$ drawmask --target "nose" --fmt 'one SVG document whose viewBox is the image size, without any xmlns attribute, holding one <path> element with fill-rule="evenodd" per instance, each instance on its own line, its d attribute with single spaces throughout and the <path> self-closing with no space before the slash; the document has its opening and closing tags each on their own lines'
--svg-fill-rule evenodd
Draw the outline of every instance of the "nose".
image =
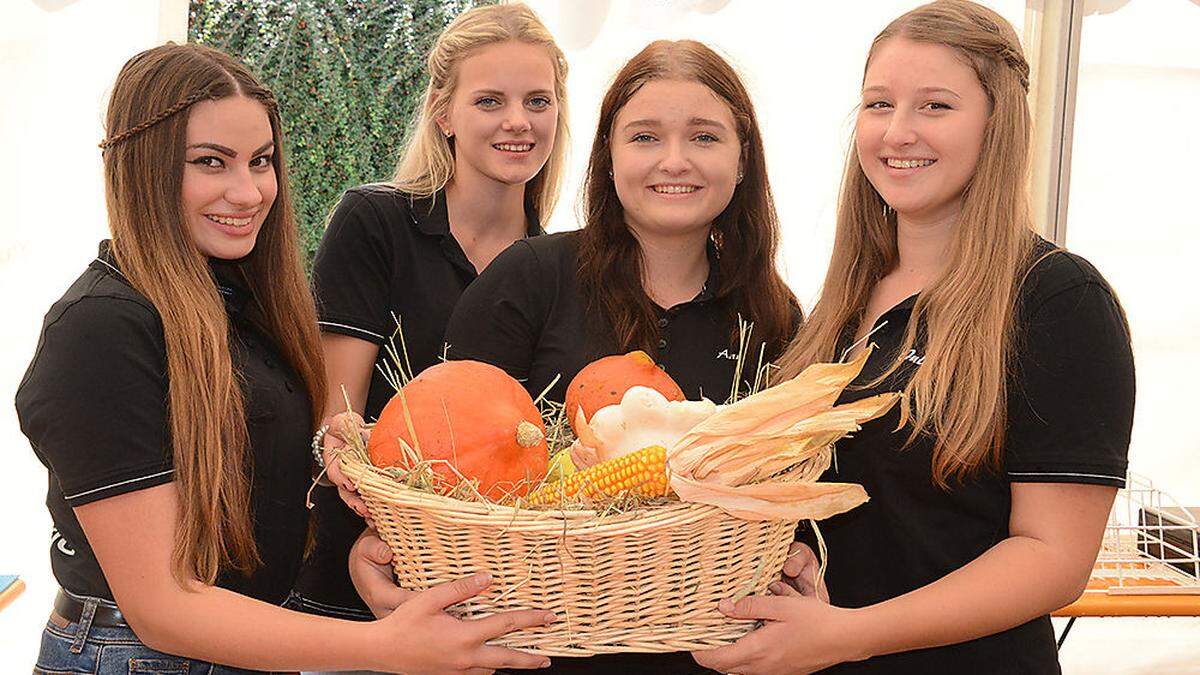
<svg viewBox="0 0 1200 675">
<path fill-rule="evenodd" d="M 520 106 L 513 106 L 513 108 L 506 116 L 502 123 L 502 127 L 504 131 L 512 133 L 523 133 L 531 130 L 531 123 L 528 116 Z"/>
<path fill-rule="evenodd" d="M 685 144 L 678 141 L 671 141 L 663 144 L 664 152 L 659 162 L 658 166 L 659 170 L 666 174 L 674 176 L 686 173 L 690 167 L 690 161 L 687 156 Z"/>
<path fill-rule="evenodd" d="M 884 144 L 891 147 L 902 147 L 916 143 L 917 137 L 911 113 L 903 110 L 898 110 L 889 117 L 887 128 L 883 137 Z"/>
<path fill-rule="evenodd" d="M 225 199 L 230 204 L 240 208 L 250 208 L 258 206 L 265 200 L 258 180 L 259 176 L 253 173 L 248 165 L 247 165 L 229 173 L 229 181 L 226 186 Z"/>
</svg>

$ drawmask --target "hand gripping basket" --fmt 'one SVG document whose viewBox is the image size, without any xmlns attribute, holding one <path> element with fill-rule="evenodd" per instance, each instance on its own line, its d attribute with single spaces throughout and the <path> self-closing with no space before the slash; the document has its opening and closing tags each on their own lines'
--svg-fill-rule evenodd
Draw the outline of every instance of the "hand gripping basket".
<svg viewBox="0 0 1200 675">
<path fill-rule="evenodd" d="M 542 609 L 555 612 L 559 620 L 552 625 L 506 634 L 495 643 L 546 656 L 586 656 L 605 653 L 689 651 L 727 644 L 749 631 L 755 622 L 732 620 L 716 611 L 718 600 L 763 592 L 782 568 L 797 520 L 750 521 L 730 516 L 714 506 L 679 501 L 620 513 L 589 511 L 541 511 L 459 500 L 416 490 L 397 483 L 387 473 L 349 455 L 342 456 L 342 470 L 355 481 L 383 540 L 392 548 L 399 584 L 406 589 L 422 589 L 478 571 L 490 571 L 494 581 L 484 593 L 452 609 L 461 618 L 475 618 L 510 609 Z"/>
</svg>

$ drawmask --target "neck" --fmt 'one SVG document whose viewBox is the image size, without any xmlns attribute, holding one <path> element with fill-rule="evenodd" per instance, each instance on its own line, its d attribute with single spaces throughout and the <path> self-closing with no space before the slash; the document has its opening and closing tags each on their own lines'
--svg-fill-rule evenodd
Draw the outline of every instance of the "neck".
<svg viewBox="0 0 1200 675">
<path fill-rule="evenodd" d="M 709 273 L 709 262 L 707 254 L 708 228 L 703 228 L 695 232 L 666 236 L 643 232 L 630 227 L 640 246 L 643 263 L 643 281 L 644 287 L 651 300 L 661 307 L 667 308 L 692 300 L 702 289 Z"/>
<path fill-rule="evenodd" d="M 948 248 L 959 213 L 956 209 L 954 212 L 930 217 L 914 216 L 902 214 L 897 214 L 897 241 L 899 260 L 896 271 L 903 273 L 929 278 L 936 276 L 944 267 L 948 253 Z"/>
<path fill-rule="evenodd" d="M 524 205 L 524 184 L 509 185 L 479 175 L 471 171 L 457 172 L 446 187 L 447 213 L 451 231 L 464 247 L 470 242 L 520 238 L 526 236 L 527 226 Z"/>
</svg>

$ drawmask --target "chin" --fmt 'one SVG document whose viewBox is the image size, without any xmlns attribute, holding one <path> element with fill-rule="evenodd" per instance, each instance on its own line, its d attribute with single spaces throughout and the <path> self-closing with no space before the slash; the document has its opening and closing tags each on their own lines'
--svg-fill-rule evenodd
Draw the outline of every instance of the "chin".
<svg viewBox="0 0 1200 675">
<path fill-rule="evenodd" d="M 199 246 L 202 253 L 211 258 L 222 260 L 238 260 L 246 257 L 254 250 L 256 242 L 256 237 L 252 237 L 246 242 L 207 242 Z"/>
</svg>

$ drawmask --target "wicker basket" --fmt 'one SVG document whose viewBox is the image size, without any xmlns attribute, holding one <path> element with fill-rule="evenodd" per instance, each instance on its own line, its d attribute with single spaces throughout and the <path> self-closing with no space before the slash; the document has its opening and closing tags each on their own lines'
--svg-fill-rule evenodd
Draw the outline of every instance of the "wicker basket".
<svg viewBox="0 0 1200 675">
<path fill-rule="evenodd" d="M 400 485 L 384 472 L 349 455 L 342 456 L 342 470 L 355 481 L 382 537 L 394 550 L 399 584 L 408 589 L 422 589 L 481 570 L 490 571 L 494 580 L 486 592 L 452 609 L 457 616 L 474 618 L 509 609 L 543 609 L 555 612 L 560 619 L 552 625 L 510 633 L 495 643 L 546 656 L 587 656 L 604 653 L 689 651 L 728 644 L 752 629 L 754 621 L 732 621 L 715 609 L 721 599 L 763 592 L 781 570 L 797 523 L 793 521 L 747 521 L 729 516 L 713 506 L 678 502 L 612 515 L 592 511 L 539 511 L 470 502 L 429 494 Z"/>
</svg>

